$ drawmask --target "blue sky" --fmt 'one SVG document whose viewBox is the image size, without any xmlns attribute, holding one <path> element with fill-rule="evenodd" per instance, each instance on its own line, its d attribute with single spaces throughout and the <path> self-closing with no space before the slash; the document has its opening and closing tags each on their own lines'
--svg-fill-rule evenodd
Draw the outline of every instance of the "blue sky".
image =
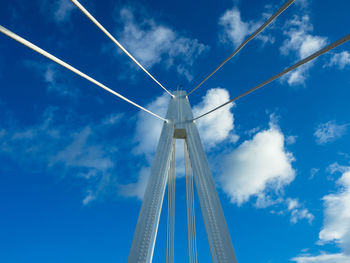
<svg viewBox="0 0 350 263">
<path fill-rule="evenodd" d="M 1 34 L 0 46 L 0 262 L 126 262 L 144 190 L 160 131 L 163 122 L 144 113 Z M 229 106 L 197 121 L 198 126 L 208 157 L 239 262 L 350 263 L 350 126 L 349 109 L 350 85 L 350 42 L 342 46 Z M 250 34 L 284 3 L 278 0 L 260 1 L 225 0 L 221 1 L 105 1 L 81 0 L 83 5 L 168 89 L 173 90 L 180 84 L 187 90 L 191 89 L 222 61 Z M 169 96 L 137 67 L 68 0 L 1 0 L 0 24 L 67 62 L 125 96 L 161 115 L 165 115 Z M 325 1 L 299 0 L 192 95 L 189 100 L 196 116 L 240 94 L 328 44 L 348 34 L 350 1 Z M 175 262 L 185 262 L 187 257 L 183 146 L 179 140 L 177 155 L 177 169 Z M 196 199 L 198 262 L 211 262 L 200 210 Z M 165 261 L 166 219 L 163 212 L 153 262 Z"/>
</svg>

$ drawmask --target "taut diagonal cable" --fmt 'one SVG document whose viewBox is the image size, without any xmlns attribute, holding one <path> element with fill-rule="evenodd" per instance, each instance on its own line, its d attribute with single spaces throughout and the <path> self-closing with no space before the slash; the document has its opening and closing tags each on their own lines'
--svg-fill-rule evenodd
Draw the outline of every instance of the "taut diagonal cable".
<svg viewBox="0 0 350 263">
<path fill-rule="evenodd" d="M 131 59 L 153 80 L 164 90 L 171 96 L 173 97 L 175 96 L 171 93 L 157 80 L 129 53 L 110 33 L 87 11 L 77 0 L 70 0 L 91 20 L 91 21 L 109 37 L 125 54 Z"/>
<path fill-rule="evenodd" d="M 225 64 L 234 56 L 249 42 L 260 33 L 276 18 L 294 2 L 296 0 L 289 0 L 274 14 L 262 25 L 251 35 L 227 58 L 216 68 L 206 77 L 194 88 L 187 94 L 189 95 L 199 88 L 205 82 L 214 74 Z"/>
<path fill-rule="evenodd" d="M 193 119 L 194 120 L 196 120 L 209 114 L 223 107 L 228 104 L 233 102 L 245 96 L 262 87 L 280 77 L 310 61 L 331 50 L 341 45 L 350 40 L 350 34 L 349 34 L 344 37 L 333 43 L 318 51 L 306 58 L 302 60 L 290 67 L 286 69 L 274 76 L 258 85 L 251 89 L 236 97 L 217 107 Z"/>
<path fill-rule="evenodd" d="M 63 61 L 54 56 L 42 49 L 12 32 L 9 30 L 0 25 L 0 32 L 6 35 L 20 43 L 26 46 L 44 56 L 55 62 L 60 65 L 70 70 L 80 76 L 111 93 L 116 96 L 127 102 L 152 115 L 162 120 L 167 121 L 167 120 L 154 113 L 139 105 L 130 100 L 118 93 L 109 88 L 92 78 L 75 68 Z"/>
</svg>

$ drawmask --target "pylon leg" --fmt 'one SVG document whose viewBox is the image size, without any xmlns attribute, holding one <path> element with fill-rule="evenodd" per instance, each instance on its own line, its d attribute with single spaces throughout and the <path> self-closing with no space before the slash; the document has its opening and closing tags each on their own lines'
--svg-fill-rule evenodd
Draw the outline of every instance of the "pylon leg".
<svg viewBox="0 0 350 263">
<path fill-rule="evenodd" d="M 237 262 L 231 239 L 223 212 L 216 189 L 215 185 L 206 156 L 196 125 L 193 121 L 192 111 L 188 100 L 185 91 L 178 91 L 174 93 L 178 101 L 178 119 L 175 125 L 176 129 L 184 129 L 186 132 L 186 140 L 189 156 L 194 178 L 199 201 L 207 234 L 213 263 L 235 263 Z"/>
<path fill-rule="evenodd" d="M 174 91 L 175 97 L 171 99 L 168 110 L 167 116 L 168 122 L 164 123 L 154 162 L 152 166 L 151 173 L 144 197 L 135 232 L 129 256 L 128 263 L 150 263 L 152 259 L 159 221 L 168 175 L 172 150 L 172 143 L 174 138 L 181 138 L 186 140 L 190 162 L 192 168 L 199 201 L 208 238 L 213 263 L 237 263 L 231 239 L 209 166 L 200 138 L 196 125 L 193 121 L 193 117 L 190 105 L 185 91 Z"/>
<path fill-rule="evenodd" d="M 163 126 L 154 161 L 151 169 L 151 173 L 148 181 L 136 227 L 128 259 L 128 263 L 148 263 L 152 262 L 153 253 L 158 227 L 164 196 L 164 194 L 168 178 L 168 172 L 170 164 L 174 131 L 174 124 L 171 122 L 167 123 L 165 122 Z M 170 102 L 167 117 L 169 120 L 172 110 L 172 102 Z"/>
</svg>

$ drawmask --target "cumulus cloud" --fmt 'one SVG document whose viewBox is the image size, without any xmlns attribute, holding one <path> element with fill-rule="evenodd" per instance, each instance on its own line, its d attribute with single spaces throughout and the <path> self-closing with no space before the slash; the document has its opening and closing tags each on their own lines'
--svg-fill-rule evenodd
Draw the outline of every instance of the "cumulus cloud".
<svg viewBox="0 0 350 263">
<path fill-rule="evenodd" d="M 332 55 L 330 60 L 327 66 L 330 67 L 335 66 L 342 70 L 349 66 L 350 66 L 350 52 L 346 51 L 342 51 L 344 52 L 337 53 Z"/>
<path fill-rule="evenodd" d="M 270 121 L 269 129 L 263 130 L 254 135 L 252 139 L 244 142 L 237 148 L 230 153 L 223 157 L 223 163 L 220 178 L 221 187 L 230 198 L 231 202 L 240 205 L 246 202 L 252 197 L 257 197 L 257 206 L 267 206 L 279 202 L 278 197 L 273 198 L 273 196 L 283 191 L 283 187 L 291 183 L 295 177 L 295 172 L 292 166 L 294 159 L 293 154 L 285 150 L 285 138 L 280 129 L 274 121 Z"/>
<path fill-rule="evenodd" d="M 325 123 L 323 123 L 318 125 L 314 133 L 314 136 L 316 140 L 316 143 L 320 144 L 324 144 L 330 142 L 332 142 L 340 138 L 346 133 L 348 124 L 339 125 L 334 121 L 329 121 Z"/>
<path fill-rule="evenodd" d="M 173 68 L 181 75 L 186 77 L 189 81 L 192 80 L 192 67 L 197 58 L 210 48 L 206 45 L 201 43 L 196 39 L 182 36 L 178 33 L 169 27 L 158 23 L 153 19 L 145 19 L 139 22 L 135 17 L 136 10 L 129 7 L 125 7 L 121 9 L 119 14 L 123 29 L 117 32 L 118 37 L 120 41 L 137 60 L 139 60 L 142 65 L 148 68 L 161 63 L 168 69 Z"/>
<path fill-rule="evenodd" d="M 238 47 L 246 38 L 247 36 L 251 34 L 256 30 L 257 30 L 259 26 L 263 24 L 263 19 L 257 21 L 253 20 L 246 22 L 242 20 L 240 11 L 236 6 L 234 8 L 227 10 L 220 18 L 218 23 L 222 30 L 220 37 L 220 41 L 224 43 L 228 43 L 233 44 L 234 47 Z M 274 39 L 272 36 L 261 33 L 256 37 L 264 43 L 273 43 Z M 270 14 L 264 14 L 264 19 L 270 16 Z"/>
<path fill-rule="evenodd" d="M 86 204 L 103 196 L 108 188 L 113 186 L 117 179 L 111 175 L 115 174 L 115 161 L 111 159 L 117 150 L 114 146 L 112 138 L 105 139 L 98 136 L 102 131 L 108 133 L 108 129 L 112 126 L 106 124 L 102 121 L 79 125 L 72 127 L 71 122 L 79 123 L 75 116 L 64 113 L 54 108 L 48 108 L 38 122 L 34 124 L 25 126 L 19 124 L 17 120 L 12 119 L 8 120 L 1 118 L 0 134 L 2 139 L 0 143 L 0 153 L 10 157 L 20 164 L 27 167 L 34 167 L 28 170 L 37 170 L 53 174 L 59 174 L 60 177 L 65 176 L 82 180 L 87 184 L 85 190 L 86 195 L 83 199 L 83 204 Z M 59 116 L 66 115 L 71 120 L 67 122 L 61 120 Z M 104 117 L 102 120 L 112 118 L 112 115 Z"/>
<path fill-rule="evenodd" d="M 312 34 L 313 29 L 313 25 L 311 24 L 309 15 L 299 16 L 295 15 L 291 20 L 287 21 L 284 27 L 284 33 L 287 37 L 280 48 L 281 54 L 286 56 L 291 55 L 295 56 L 298 60 L 302 59 L 310 55 L 320 49 L 326 45 L 328 41 L 326 37 L 318 36 Z M 312 62 L 310 62 L 286 75 L 282 80 L 286 80 L 289 85 L 299 85 L 304 84 L 307 77 L 309 69 L 313 66 Z"/>
<path fill-rule="evenodd" d="M 318 255 L 301 255 L 292 259 L 294 261 L 301 263 L 310 263 L 308 262 L 323 263 L 329 262 L 336 263 L 343 263 L 350 262 L 350 167 L 342 166 L 337 165 L 342 169 L 333 169 L 332 172 L 343 172 L 341 177 L 337 181 L 338 190 L 334 193 L 326 195 L 322 199 L 324 203 L 324 220 L 322 228 L 319 233 L 319 245 L 323 245 L 330 242 L 334 242 L 343 250 L 339 253 L 326 253 L 324 252 Z"/>
<path fill-rule="evenodd" d="M 230 104 L 197 121 L 197 126 L 199 130 L 201 138 L 203 141 L 206 147 L 210 148 L 223 141 L 229 139 L 234 142 L 238 141 L 238 136 L 234 132 L 234 116 L 231 110 L 236 104 Z M 194 116 L 198 116 L 205 113 L 214 108 L 230 100 L 229 92 L 225 89 L 219 88 L 215 88 L 207 91 L 206 95 L 202 98 L 202 102 L 197 105 L 193 107 L 193 112 Z"/>
<path fill-rule="evenodd" d="M 349 256 L 350 254 L 350 171 L 346 171 L 337 182 L 339 189 L 337 193 L 327 195 L 323 197 L 324 205 L 325 208 L 324 213 L 324 223 L 322 229 L 319 234 L 319 238 L 321 242 L 325 242 L 334 241 L 340 245 Z"/>
</svg>

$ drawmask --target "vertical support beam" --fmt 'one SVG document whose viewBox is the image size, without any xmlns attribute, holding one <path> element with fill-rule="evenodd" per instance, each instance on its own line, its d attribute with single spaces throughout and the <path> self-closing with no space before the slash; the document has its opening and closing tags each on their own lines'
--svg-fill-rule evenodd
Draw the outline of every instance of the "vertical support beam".
<svg viewBox="0 0 350 263">
<path fill-rule="evenodd" d="M 189 157 L 186 142 L 185 140 L 184 147 L 185 165 L 186 187 L 186 193 L 187 215 L 188 237 L 188 239 L 189 263 L 197 263 L 197 257 L 196 236 L 195 221 L 194 198 L 193 175 L 193 174 Z"/>
<path fill-rule="evenodd" d="M 193 117 L 190 105 L 187 97 L 185 91 L 177 91 L 174 94 L 178 100 L 178 116 L 179 118 L 175 124 L 176 129 L 186 129 L 186 140 L 197 191 L 200 205 L 203 217 L 208 239 L 213 263 L 235 263 L 237 262 L 232 243 L 226 222 L 216 189 L 215 185 L 201 140 L 195 123 L 192 121 Z"/>
<path fill-rule="evenodd" d="M 136 227 L 128 259 L 128 263 L 148 263 L 152 262 L 154 248 L 158 227 L 164 196 L 167 181 L 173 143 L 174 129 L 173 117 L 175 104 L 173 98 L 170 102 L 167 115 L 168 122 L 164 122 L 154 161 L 151 169 L 151 173 L 148 181 Z"/>
<path fill-rule="evenodd" d="M 176 175 L 175 171 L 176 165 L 176 155 L 175 153 L 176 141 L 174 138 L 173 142 L 173 146 L 172 155 L 169 172 L 168 179 L 168 199 L 167 222 L 167 236 L 166 259 L 166 263 L 174 263 L 174 244 L 175 222 L 175 179 Z"/>
</svg>

